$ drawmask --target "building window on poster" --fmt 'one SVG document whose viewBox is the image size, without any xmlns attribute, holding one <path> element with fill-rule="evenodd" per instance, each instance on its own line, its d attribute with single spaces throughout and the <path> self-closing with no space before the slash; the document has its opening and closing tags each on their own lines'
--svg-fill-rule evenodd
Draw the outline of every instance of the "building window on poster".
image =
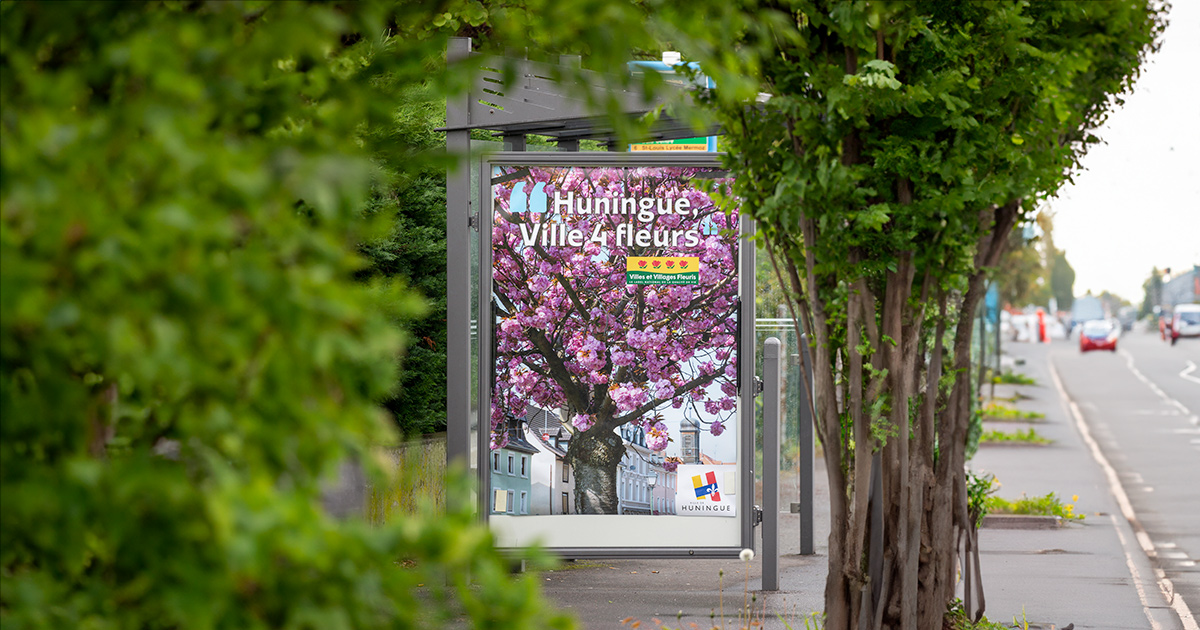
<svg viewBox="0 0 1200 630">
<path fill-rule="evenodd" d="M 563 433 L 563 481 L 575 470 L 573 487 L 568 489 L 579 514 L 651 513 L 655 504 L 647 483 L 654 465 L 671 474 L 687 465 L 702 465 L 719 471 L 736 470 L 738 446 L 738 212 L 718 202 L 729 197 L 731 180 L 706 168 L 667 166 L 492 166 L 492 282 L 495 319 L 490 447 L 495 451 L 510 445 L 509 418 L 552 423 L 538 431 Z M 736 515 L 736 490 L 730 487 L 717 502 L 720 515 Z M 532 455 L 531 467 L 553 466 L 550 453 Z M 694 490 L 688 476 L 674 494 Z M 685 514 L 677 500 L 675 509 L 657 511 Z"/>
</svg>

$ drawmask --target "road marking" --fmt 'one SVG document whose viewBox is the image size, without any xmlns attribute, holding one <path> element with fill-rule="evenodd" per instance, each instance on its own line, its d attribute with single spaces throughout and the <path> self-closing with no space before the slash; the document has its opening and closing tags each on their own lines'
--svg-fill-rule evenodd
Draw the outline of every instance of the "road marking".
<svg viewBox="0 0 1200 630">
<path fill-rule="evenodd" d="M 1184 415 L 1191 416 L 1190 419 L 1193 424 L 1200 422 L 1200 418 L 1192 414 L 1186 406 L 1168 395 L 1160 388 L 1137 369 L 1134 364 L 1134 359 L 1131 353 L 1125 350 L 1118 351 L 1126 360 L 1128 369 L 1141 381 L 1145 384 L 1157 395 L 1169 404 L 1179 409 Z"/>
<path fill-rule="evenodd" d="M 1197 365 L 1189 359 L 1186 363 L 1187 367 L 1179 373 L 1180 377 L 1193 382 L 1200 384 L 1200 378 L 1189 375 L 1193 372 L 1197 370 Z"/>
<path fill-rule="evenodd" d="M 1109 514 L 1109 517 L 1121 543 L 1122 548 L 1126 558 L 1127 567 L 1133 578 L 1133 582 L 1143 606 L 1143 610 L 1147 618 L 1151 625 L 1152 630 L 1161 630 L 1161 626 L 1154 618 L 1150 612 L 1151 606 L 1145 591 L 1142 585 L 1142 580 L 1131 555 L 1128 550 L 1129 544 L 1123 532 L 1117 522 L 1115 515 Z"/>
<path fill-rule="evenodd" d="M 1138 544 L 1147 558 L 1154 558 L 1157 553 L 1151 540 L 1141 525 L 1116 471 L 1110 463 L 1091 434 L 1090 430 L 1078 406 L 1066 392 L 1053 361 L 1050 360 L 1050 372 L 1061 401 L 1065 403 L 1075 423 L 1076 428 L 1095 459 L 1104 471 L 1110 490 L 1122 513 L 1134 533 Z M 1173 584 L 1160 567 L 1153 567 L 1158 586 L 1163 596 L 1180 619 L 1185 630 L 1200 630 L 1200 628 L 1183 598 L 1175 596 Z M 1120 539 L 1130 572 L 1143 605 L 1143 609 L 1154 630 L 1162 628 L 1151 615 L 1151 606 L 1141 583 L 1140 575 L 1135 565 L 1125 537 L 1113 516 L 1109 516 Z M 1129 367 L 1137 377 L 1163 397 L 1179 406 L 1185 413 L 1189 413 L 1185 407 L 1167 396 L 1133 367 L 1132 356 L 1123 350 Z"/>
</svg>

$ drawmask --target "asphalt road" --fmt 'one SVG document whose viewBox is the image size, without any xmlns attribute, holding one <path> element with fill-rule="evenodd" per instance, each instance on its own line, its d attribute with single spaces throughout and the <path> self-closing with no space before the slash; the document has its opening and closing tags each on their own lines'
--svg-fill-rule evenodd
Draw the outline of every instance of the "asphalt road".
<svg viewBox="0 0 1200 630">
<path fill-rule="evenodd" d="M 1046 414 L 1036 430 L 1054 442 L 1042 447 L 1005 445 L 981 448 L 971 467 L 995 473 L 1003 482 L 1003 494 L 1009 499 L 1055 492 L 1064 498 L 1078 492 L 1078 511 L 1088 514 L 1086 521 L 1051 530 L 983 529 L 979 535 L 989 618 L 994 621 L 1027 620 L 1034 627 L 1118 629 L 1196 630 L 1158 594 L 1158 567 L 1190 610 L 1189 620 L 1200 611 L 1200 431 L 1195 414 L 1200 411 L 1200 366 L 1200 340 L 1184 340 L 1172 348 L 1151 334 L 1138 332 L 1120 339 L 1120 353 L 1096 352 L 1079 355 L 1077 341 L 1049 344 L 1013 344 L 1005 350 L 1026 363 L 1015 369 L 1037 380 L 1034 386 L 997 386 L 997 395 L 1022 394 L 1020 409 Z M 815 476 L 817 556 L 797 556 L 799 533 L 796 515 L 782 514 L 781 591 L 761 593 L 761 554 L 748 563 L 733 560 L 582 560 L 539 575 L 548 599 L 578 616 L 588 630 L 627 630 L 630 617 L 651 628 L 657 618 L 673 627 L 712 627 L 724 612 L 724 627 L 738 627 L 738 610 L 748 596 L 767 629 L 804 628 L 807 614 L 821 609 L 827 561 L 828 493 L 821 463 Z M 1120 486 L 1113 495 L 1129 496 L 1126 505 L 1110 494 L 1106 471 L 1095 460 L 1083 434 L 1093 437 Z M 1061 381 L 1086 427 L 1082 432 L 1055 387 Z M 1128 505 L 1133 527 L 1121 517 Z M 1017 427 L 1000 423 L 994 429 L 1012 430 Z M 1143 539 L 1150 554 L 1137 550 Z"/>
<path fill-rule="evenodd" d="M 1131 510 L 1140 545 L 1148 553 L 1159 577 L 1169 580 L 1168 585 L 1194 615 L 1200 614 L 1200 401 L 1200 339 L 1185 339 L 1172 346 L 1160 340 L 1157 334 L 1135 331 L 1120 338 L 1117 352 L 1078 352 L 1078 343 L 1056 342 L 1050 350 L 1050 362 L 1102 453 L 1111 466 L 1128 501 L 1122 510 Z"/>
</svg>

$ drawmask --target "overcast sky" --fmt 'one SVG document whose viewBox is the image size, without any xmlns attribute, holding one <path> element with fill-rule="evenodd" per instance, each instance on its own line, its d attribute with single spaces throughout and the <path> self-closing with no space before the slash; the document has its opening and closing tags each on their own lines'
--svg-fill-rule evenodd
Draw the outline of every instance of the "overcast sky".
<svg viewBox="0 0 1200 630">
<path fill-rule="evenodd" d="M 1083 161 L 1084 170 L 1047 205 L 1055 214 L 1053 239 L 1076 271 L 1075 295 L 1108 290 L 1138 305 L 1143 297 L 1142 285 L 1153 267 L 1187 270 L 1200 262 L 1200 3 L 1195 0 L 1175 0 L 1161 50 L 1152 55 L 1122 108 L 1113 112 L 1098 134 L 1107 144 L 1093 146 Z"/>
</svg>

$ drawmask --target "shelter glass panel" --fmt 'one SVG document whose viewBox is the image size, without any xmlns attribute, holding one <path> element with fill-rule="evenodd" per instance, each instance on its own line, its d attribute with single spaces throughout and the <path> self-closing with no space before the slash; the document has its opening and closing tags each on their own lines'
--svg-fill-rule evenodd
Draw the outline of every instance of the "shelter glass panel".
<svg viewBox="0 0 1200 630">
<path fill-rule="evenodd" d="M 744 228 L 729 195 L 730 180 L 711 166 L 599 165 L 545 165 L 512 162 L 486 165 L 490 177 L 491 315 L 490 439 L 484 448 L 530 452 L 530 492 L 533 497 L 565 496 L 567 503 L 555 514 L 535 497 L 528 516 L 489 518 L 502 546 L 519 546 L 539 540 L 550 548 L 616 548 L 649 543 L 660 548 L 737 547 L 743 543 L 743 520 L 753 507 L 740 472 L 753 466 L 742 455 L 753 429 L 741 420 L 741 248 Z M 672 534 L 647 542 L 644 518 L 654 518 Z M 677 488 L 664 487 L 669 472 L 683 477 Z"/>
</svg>

